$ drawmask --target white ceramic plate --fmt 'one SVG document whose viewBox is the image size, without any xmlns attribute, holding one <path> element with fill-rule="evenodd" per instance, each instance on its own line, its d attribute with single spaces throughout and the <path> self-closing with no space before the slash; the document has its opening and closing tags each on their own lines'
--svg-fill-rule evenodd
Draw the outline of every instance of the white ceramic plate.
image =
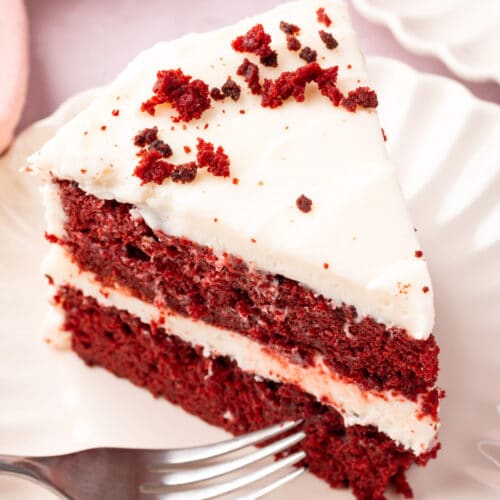
<svg viewBox="0 0 500 500">
<path fill-rule="evenodd" d="M 418 53 L 438 57 L 449 69 L 462 78 L 475 81 L 493 80 L 500 83 L 500 58 L 498 53 L 500 49 L 500 1 L 494 0 L 351 0 L 359 12 L 372 21 L 387 26 L 398 40 L 406 49 Z"/>
<path fill-rule="evenodd" d="M 500 489 L 499 470 L 478 451 L 479 440 L 500 440 L 500 417 L 495 406 L 500 402 L 500 338 L 499 334 L 500 269 L 500 107 L 479 101 L 458 84 L 438 77 L 421 74 L 400 63 L 381 58 L 369 60 L 369 71 L 380 98 L 380 115 L 408 202 L 433 275 L 437 310 L 436 334 L 442 348 L 440 384 L 449 393 L 442 406 L 442 453 L 426 469 L 414 468 L 409 475 L 418 499 L 497 499 Z M 20 136 L 8 156 L 0 160 L 0 453 L 48 454 L 104 445 L 155 447 L 185 446 L 223 439 L 225 432 L 207 425 L 171 405 L 99 369 L 88 369 L 73 353 L 56 351 L 42 341 L 40 329 L 47 307 L 44 279 L 39 274 L 40 261 L 45 251 L 43 213 L 35 179 L 17 172 L 28 154 L 40 146 L 56 129 L 91 99 L 95 91 L 72 98 L 50 118 L 38 123 Z M 349 492 L 332 490 L 308 473 L 276 493 L 272 498 L 351 499 Z M 18 500 L 43 498 L 36 487 L 19 480 L 0 478 L 0 497 Z"/>
</svg>

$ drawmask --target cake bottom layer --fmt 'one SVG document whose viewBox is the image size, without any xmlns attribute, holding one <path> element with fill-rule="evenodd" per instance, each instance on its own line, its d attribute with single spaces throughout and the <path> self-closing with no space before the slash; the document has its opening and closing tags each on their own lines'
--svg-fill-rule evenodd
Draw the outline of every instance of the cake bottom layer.
<svg viewBox="0 0 500 500">
<path fill-rule="evenodd" d="M 319 402 L 293 385 L 263 380 L 243 371 L 228 357 L 204 357 L 201 347 L 195 347 L 155 326 L 145 324 L 125 311 L 99 305 L 95 299 L 84 296 L 75 289 L 62 287 L 55 300 L 65 311 L 65 329 L 71 333 L 73 350 L 89 365 L 98 365 L 147 389 L 156 396 L 162 396 L 209 423 L 223 428 L 235 434 L 245 433 L 285 420 L 304 419 L 304 429 L 307 436 L 298 446 L 308 454 L 304 460 L 310 471 L 326 481 L 333 487 L 350 487 L 357 498 L 365 500 L 383 499 L 386 488 L 391 483 L 408 498 L 412 494 L 405 478 L 405 472 L 412 463 L 423 465 L 436 454 L 437 448 L 419 457 L 404 449 L 374 427 L 357 425 L 345 427 L 341 416 L 335 409 Z"/>
</svg>

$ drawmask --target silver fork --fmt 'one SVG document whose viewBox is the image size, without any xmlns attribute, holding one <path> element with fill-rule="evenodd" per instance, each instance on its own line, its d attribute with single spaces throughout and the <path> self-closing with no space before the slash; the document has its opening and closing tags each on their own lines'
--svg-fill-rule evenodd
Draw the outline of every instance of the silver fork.
<svg viewBox="0 0 500 500">
<path fill-rule="evenodd" d="M 195 500 L 214 498 L 247 486 L 302 460 L 305 456 L 303 450 L 293 453 L 272 463 L 217 483 L 192 488 L 192 484 L 213 479 L 249 466 L 263 459 L 284 451 L 302 440 L 305 436 L 305 432 L 299 431 L 250 453 L 217 463 L 207 463 L 212 459 L 265 441 L 291 430 L 300 424 L 301 420 L 274 425 L 270 427 L 215 444 L 183 449 L 159 450 L 115 448 L 96 448 L 58 456 L 40 457 L 27 457 L 0 455 L 0 472 L 18 476 L 37 482 L 63 498 L 74 500 L 126 500 L 130 499 Z M 299 468 L 273 479 L 271 483 L 245 494 L 244 498 L 253 499 L 261 497 L 300 475 L 305 468 Z M 195 462 L 200 463 L 193 467 L 181 467 Z"/>
</svg>

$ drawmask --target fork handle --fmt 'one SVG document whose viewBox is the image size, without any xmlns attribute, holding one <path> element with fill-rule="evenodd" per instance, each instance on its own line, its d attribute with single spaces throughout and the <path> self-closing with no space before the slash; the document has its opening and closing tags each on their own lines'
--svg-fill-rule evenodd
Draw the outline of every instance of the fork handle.
<svg viewBox="0 0 500 500">
<path fill-rule="evenodd" d="M 50 473 L 43 459 L 39 459 L 28 457 L 8 455 L 0 455 L 0 474 L 5 474 L 14 476 L 29 480 L 47 488 L 53 493 L 64 499 L 68 499 L 68 497 L 62 494 L 63 493 L 52 486 L 50 480 Z"/>
</svg>

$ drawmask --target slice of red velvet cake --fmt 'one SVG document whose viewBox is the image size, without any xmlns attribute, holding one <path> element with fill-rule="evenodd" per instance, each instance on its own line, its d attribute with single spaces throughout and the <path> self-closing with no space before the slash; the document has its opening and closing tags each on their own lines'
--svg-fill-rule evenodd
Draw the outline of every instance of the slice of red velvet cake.
<svg viewBox="0 0 500 500">
<path fill-rule="evenodd" d="M 432 334 L 433 314 L 432 289 L 424 257 L 405 208 L 393 168 L 386 154 L 376 111 L 378 97 L 368 85 L 364 62 L 342 1 L 310 0 L 283 5 L 268 13 L 221 30 L 159 44 L 139 56 L 97 99 L 30 159 L 31 168 L 42 173 L 48 222 L 47 237 L 53 246 L 44 268 L 54 292 L 53 307 L 61 328 L 53 340 L 65 339 L 87 364 L 102 366 L 213 424 L 238 434 L 286 420 L 303 418 L 307 437 L 300 445 L 306 451 L 309 470 L 335 487 L 351 487 L 357 499 L 380 499 L 391 481 L 405 496 L 411 495 L 404 473 L 412 463 L 423 465 L 436 453 L 440 390 L 436 388 L 438 347 Z"/>
</svg>

